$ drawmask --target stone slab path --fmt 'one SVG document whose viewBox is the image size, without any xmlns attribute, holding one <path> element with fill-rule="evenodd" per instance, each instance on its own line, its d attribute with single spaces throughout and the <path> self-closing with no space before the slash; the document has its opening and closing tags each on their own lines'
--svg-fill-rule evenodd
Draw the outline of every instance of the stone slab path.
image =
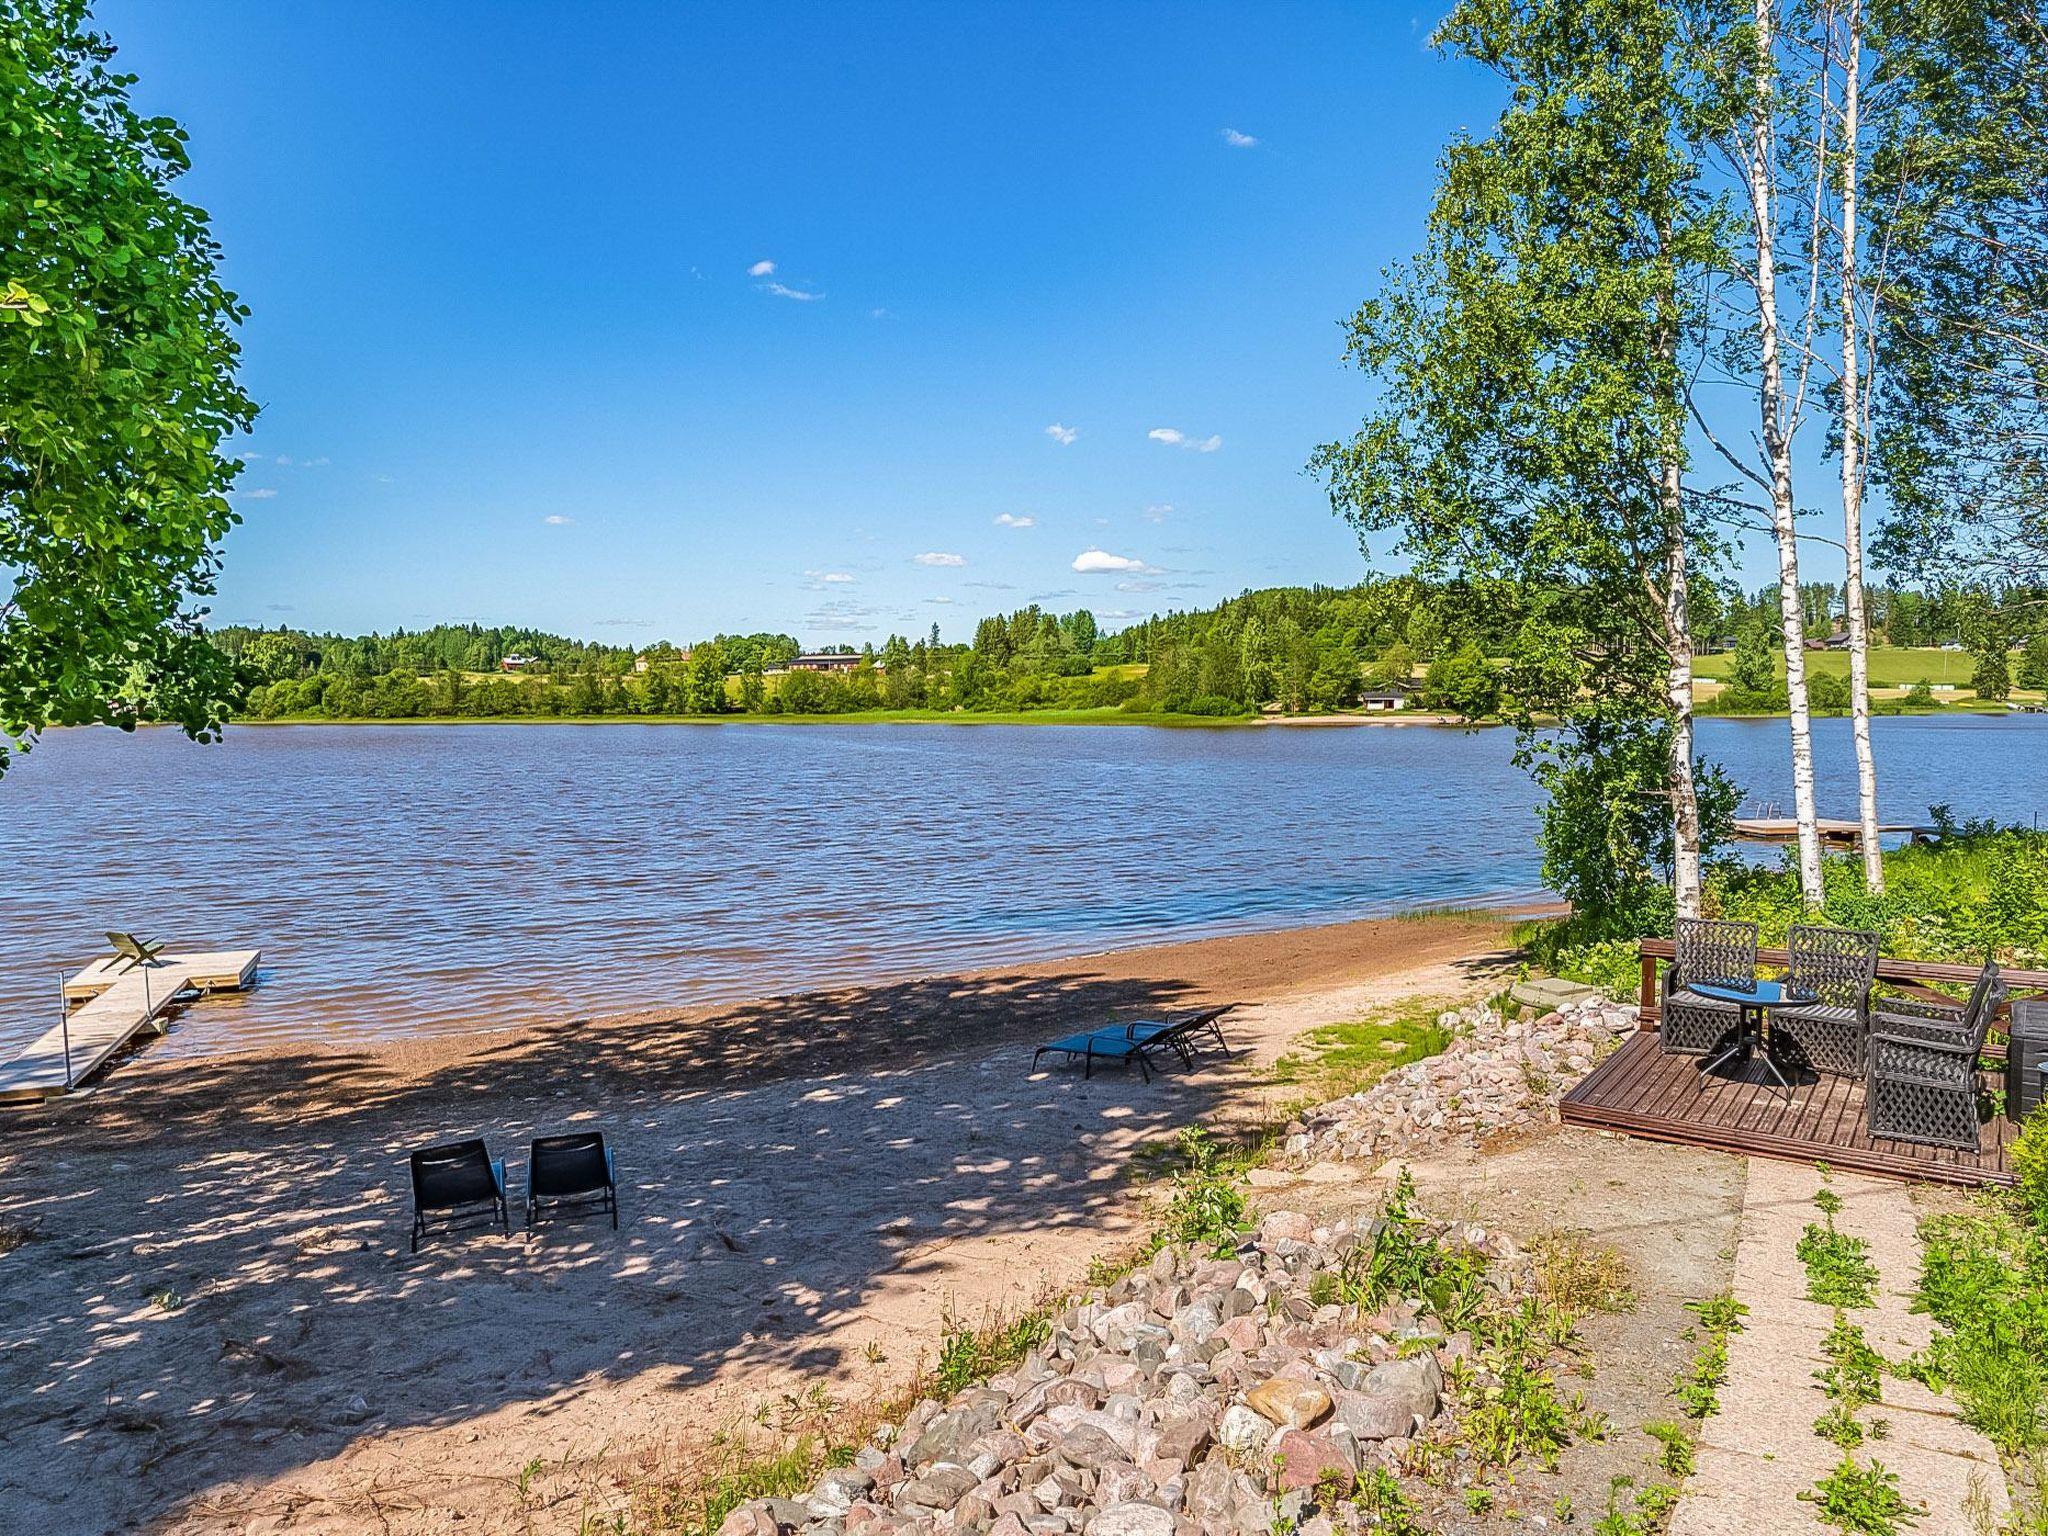
<svg viewBox="0 0 2048 1536">
<path fill-rule="evenodd" d="M 1811 1428 L 1829 1404 L 1814 1374 L 1826 1364 L 1821 1341 L 1833 1322 L 1833 1309 L 1805 1299 L 1806 1273 L 1794 1250 L 1806 1225 L 1823 1219 L 1813 1200 L 1823 1181 L 1813 1166 L 1760 1160 L 1750 1162 L 1734 1270 L 1734 1296 L 1750 1309 L 1743 1330 L 1730 1338 L 1728 1378 L 1716 1413 L 1704 1423 L 1696 1468 L 1673 1519 L 1670 1536 L 1750 1536 L 1828 1532 L 1800 1496 L 1835 1466 L 1843 1453 Z M 1914 1536 L 1966 1536 L 2001 1527 L 2009 1511 L 2003 1474 L 1990 1442 L 1961 1422 L 1954 1402 L 1912 1381 L 1886 1376 L 1881 1403 L 1859 1413 L 1862 1422 L 1889 1421 L 1885 1439 L 1867 1439 L 1856 1455 L 1898 1473 L 1901 1494 L 1928 1512 L 1910 1528 Z M 1866 1240 L 1881 1277 L 1876 1306 L 1850 1312 L 1871 1345 L 1892 1361 L 1927 1345 L 1932 1322 L 1908 1309 L 1919 1262 L 1915 1214 L 1907 1186 L 1835 1172 L 1826 1184 L 1844 1201 L 1836 1226 Z"/>
</svg>

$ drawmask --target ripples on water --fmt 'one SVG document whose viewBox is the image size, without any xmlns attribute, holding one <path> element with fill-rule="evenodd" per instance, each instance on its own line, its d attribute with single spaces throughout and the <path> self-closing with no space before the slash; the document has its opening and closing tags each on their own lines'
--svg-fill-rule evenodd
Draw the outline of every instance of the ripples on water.
<svg viewBox="0 0 2048 1536">
<path fill-rule="evenodd" d="M 0 852 L 15 875 L 0 897 L 0 1046 L 36 1033 L 54 1019 L 57 971 L 92 957 L 102 928 L 125 927 L 197 947 L 262 947 L 264 985 L 243 999 L 215 999 L 155 1050 L 178 1055 L 276 1041 L 451 1031 L 790 991 L 826 984 L 1096 951 L 1156 939 L 1385 914 L 1423 904 L 1507 901 L 1539 893 L 1533 790 L 1510 762 L 1511 734 L 1408 727 L 1209 731 L 1074 727 L 478 726 L 235 728 L 221 747 L 199 748 L 168 733 L 57 732 L 0 780 Z M 2041 809 L 2043 721 L 1878 721 L 1888 816 L 1919 817 L 1930 800 L 2019 820 Z M 1782 722 L 1704 722 L 1700 742 L 1758 796 L 1785 800 Z M 1845 721 L 1822 722 L 1823 812 L 1854 809 Z"/>
</svg>

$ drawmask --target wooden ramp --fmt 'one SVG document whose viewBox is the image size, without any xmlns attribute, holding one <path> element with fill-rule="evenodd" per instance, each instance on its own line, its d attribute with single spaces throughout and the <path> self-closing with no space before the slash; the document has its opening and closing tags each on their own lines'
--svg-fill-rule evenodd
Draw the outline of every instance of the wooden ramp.
<svg viewBox="0 0 2048 1536">
<path fill-rule="evenodd" d="M 124 962 L 108 959 L 95 962 L 64 982 L 64 997 L 71 1010 L 65 1023 L 53 1027 L 0 1069 L 0 1103 L 33 1101 L 63 1095 L 88 1079 L 136 1037 L 163 1033 L 165 1013 L 176 1003 L 201 993 L 244 989 L 254 979 L 261 952 L 250 950 L 160 956 L 151 966 L 123 968 Z"/>
</svg>

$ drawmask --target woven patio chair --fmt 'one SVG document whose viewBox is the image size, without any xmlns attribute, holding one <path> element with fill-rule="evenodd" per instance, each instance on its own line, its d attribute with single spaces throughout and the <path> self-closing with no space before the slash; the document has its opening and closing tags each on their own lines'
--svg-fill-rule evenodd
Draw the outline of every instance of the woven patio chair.
<svg viewBox="0 0 2048 1536">
<path fill-rule="evenodd" d="M 1977 1068 L 1990 1025 L 2007 992 L 1996 963 L 1988 960 L 1962 1010 L 1910 999 L 1886 999 L 1877 1009 L 1869 1045 L 1866 1104 L 1870 1136 L 1975 1151 L 1980 1145 Z"/>
<path fill-rule="evenodd" d="M 1674 923 L 1675 958 L 1665 975 L 1659 1034 L 1662 1050 L 1672 1054 L 1706 1055 L 1740 1027 L 1740 1011 L 1734 1003 L 1708 998 L 1690 989 L 1701 984 L 1748 988 L 1755 980 L 1759 928 L 1753 923 L 1681 918 Z"/>
<path fill-rule="evenodd" d="M 1863 1076 L 1870 1028 L 1870 995 L 1876 976 L 1880 937 L 1869 932 L 1828 927 L 1794 925 L 1787 936 L 1790 964 L 1785 981 L 1786 991 L 1812 997 L 1814 1002 L 1772 1008 L 1769 1017 L 1774 1048 L 1790 1047 L 1818 1073 L 1851 1078 Z"/>
</svg>

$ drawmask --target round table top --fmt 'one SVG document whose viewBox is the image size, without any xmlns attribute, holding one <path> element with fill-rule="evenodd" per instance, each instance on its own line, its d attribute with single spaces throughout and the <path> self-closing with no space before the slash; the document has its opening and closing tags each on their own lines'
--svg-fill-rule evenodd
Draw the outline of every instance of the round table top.
<svg viewBox="0 0 2048 1536">
<path fill-rule="evenodd" d="M 1784 982 L 1772 980 L 1757 980 L 1745 986 L 1713 983 L 1692 983 L 1688 989 L 1708 998 L 1745 1005 L 1765 1007 L 1813 1002 L 1814 994 L 1788 990 Z"/>
</svg>

